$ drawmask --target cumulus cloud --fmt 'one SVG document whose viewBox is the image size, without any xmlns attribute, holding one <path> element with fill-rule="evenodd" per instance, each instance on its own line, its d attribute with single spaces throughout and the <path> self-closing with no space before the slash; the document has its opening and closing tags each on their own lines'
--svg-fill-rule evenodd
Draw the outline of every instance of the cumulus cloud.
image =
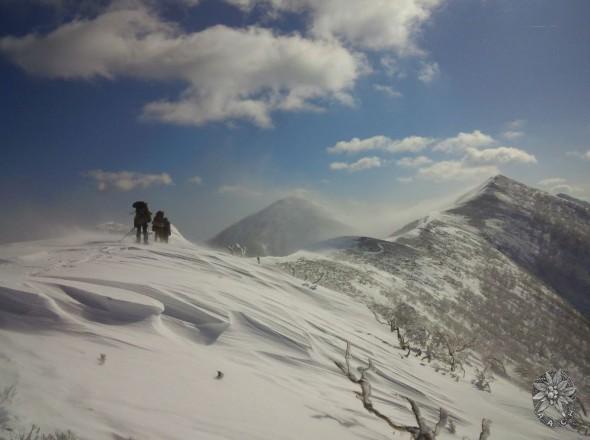
<svg viewBox="0 0 590 440">
<path fill-rule="evenodd" d="M 46 35 L 31 34 L 20 37 L 5 37 L 0 39 L 0 51 L 29 73 L 52 78 L 72 78 L 77 79 L 129 77 L 165 81 L 181 81 L 187 85 L 178 100 L 162 100 L 146 104 L 143 113 L 144 118 L 176 124 L 197 125 L 230 119 L 244 119 L 263 127 L 271 126 L 271 112 L 278 111 L 318 110 L 326 100 L 352 104 L 351 92 L 358 77 L 368 69 L 364 57 L 345 48 L 336 40 L 310 40 L 296 34 L 281 36 L 268 29 L 253 27 L 237 29 L 219 25 L 189 34 L 173 24 L 162 20 L 147 7 L 133 3 L 133 7 L 110 8 L 92 19 L 78 19 L 64 24 Z"/>
<path fill-rule="evenodd" d="M 432 159 L 429 158 L 425 156 L 418 156 L 416 157 L 405 157 L 397 161 L 396 163 L 401 166 L 406 167 L 418 167 L 422 166 L 427 165 L 433 162 Z"/>
<path fill-rule="evenodd" d="M 383 161 L 378 157 L 372 156 L 374 157 L 366 157 L 362 158 L 357 161 L 352 163 L 340 162 L 334 162 L 330 164 L 330 170 L 345 170 L 351 172 L 356 172 L 373 168 L 378 168 L 383 165 Z"/>
<path fill-rule="evenodd" d="M 483 133 L 479 130 L 474 130 L 473 132 L 469 133 L 460 132 L 459 134 L 453 137 L 447 138 L 439 142 L 434 146 L 434 150 L 449 153 L 463 152 L 470 148 L 479 148 L 494 145 L 496 141 L 489 135 Z"/>
<path fill-rule="evenodd" d="M 434 81 L 440 74 L 440 69 L 438 63 L 434 62 L 423 62 L 418 73 L 418 79 L 424 83 L 428 84 Z"/>
<path fill-rule="evenodd" d="M 413 136 L 398 140 L 383 136 L 376 136 L 364 139 L 354 138 L 348 141 L 340 141 L 326 150 L 330 153 L 354 154 L 369 151 L 377 151 L 391 153 L 418 153 L 427 148 L 431 151 L 453 156 L 454 160 L 446 160 L 435 162 L 433 158 L 423 155 L 403 157 L 396 161 L 397 165 L 409 168 L 418 168 L 417 176 L 427 180 L 438 181 L 467 180 L 492 175 L 499 173 L 498 165 L 510 163 L 531 164 L 536 164 L 537 160 L 534 155 L 516 147 L 497 146 L 497 142 L 493 137 L 478 130 L 468 133 L 461 132 L 455 136 L 441 139 Z M 361 163 L 336 162 L 331 165 L 331 169 L 349 169 L 361 167 Z M 378 157 L 373 157 L 373 163 L 377 164 Z M 378 167 L 384 164 L 380 161 Z M 367 166 L 361 169 L 371 168 Z"/>
<path fill-rule="evenodd" d="M 442 161 L 427 167 L 420 168 L 417 175 L 423 179 L 437 182 L 454 181 L 480 180 L 500 173 L 498 169 L 495 165 L 475 166 L 471 166 L 462 161 Z"/>
<path fill-rule="evenodd" d="M 482 163 L 495 163 L 500 164 L 512 162 L 515 163 L 537 163 L 537 159 L 534 155 L 530 154 L 525 151 L 518 148 L 510 147 L 503 147 L 489 148 L 479 150 L 471 147 L 466 149 L 466 157 L 469 162 Z"/>
<path fill-rule="evenodd" d="M 379 84 L 376 84 L 373 86 L 375 90 L 389 97 L 393 98 L 397 98 L 402 97 L 402 94 L 391 86 Z"/>
<path fill-rule="evenodd" d="M 379 135 L 364 139 L 354 138 L 348 141 L 339 141 L 333 146 L 328 148 L 327 151 L 334 154 L 341 153 L 346 153 L 351 154 L 373 150 L 379 150 L 392 153 L 409 152 L 418 152 L 424 149 L 432 143 L 434 139 L 426 137 L 416 136 L 411 136 L 398 140 Z"/>
<path fill-rule="evenodd" d="M 244 9 L 251 9 L 257 5 L 263 5 L 269 7 L 278 12 L 303 12 L 309 15 L 309 31 L 314 36 L 329 40 L 338 39 L 346 43 L 359 48 L 374 50 L 389 50 L 401 54 L 422 54 L 414 39 L 424 23 L 428 21 L 437 7 L 441 4 L 443 0 L 399 0 L 393 1 L 371 0 L 360 1 L 356 0 L 225 0 Z"/>
<path fill-rule="evenodd" d="M 188 179 L 188 182 L 197 185 L 201 185 L 203 181 L 203 179 L 199 176 L 193 176 Z"/>
<path fill-rule="evenodd" d="M 173 184 L 172 179 L 168 173 L 154 174 L 145 174 L 136 172 L 126 171 L 112 172 L 100 170 L 93 170 L 83 173 L 84 176 L 92 179 L 96 182 L 98 191 L 103 191 L 111 189 L 123 191 L 130 191 L 139 188 L 144 189 L 152 186 L 169 185 Z"/>
</svg>

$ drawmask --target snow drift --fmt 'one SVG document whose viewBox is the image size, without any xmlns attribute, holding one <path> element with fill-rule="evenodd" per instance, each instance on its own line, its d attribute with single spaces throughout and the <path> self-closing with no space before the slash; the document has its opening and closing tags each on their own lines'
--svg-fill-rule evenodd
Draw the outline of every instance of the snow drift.
<svg viewBox="0 0 590 440">
<path fill-rule="evenodd" d="M 459 434 L 443 433 L 440 438 L 477 437 L 482 417 L 493 419 L 492 438 L 505 440 L 552 439 L 555 434 L 537 422 L 532 414 L 530 394 L 501 379 L 494 386 L 494 394 L 478 392 L 467 379 L 458 381 L 435 372 L 415 358 L 402 358 L 389 330 L 377 323 L 365 305 L 353 297 L 320 286 L 314 290 L 279 269 L 271 258 L 263 258 L 260 265 L 253 259 L 235 257 L 187 243 L 176 231 L 170 244 L 135 245 L 132 241 L 119 242 L 110 234 L 83 234 L 63 239 L 0 246 L 0 391 L 13 386 L 17 393 L 1 405 L 9 420 L 2 427 L 19 431 L 36 422 L 45 431 L 70 429 L 83 439 L 234 439 L 238 440 L 315 439 L 390 439 L 391 429 L 363 409 L 355 394 L 358 390 L 340 371 L 333 361 L 342 361 L 347 340 L 352 343 L 354 366 L 372 359 L 376 369 L 369 374 L 373 386 L 373 403 L 400 423 L 416 423 L 403 395 L 416 400 L 429 421 L 437 420 L 439 407 L 447 408 Z M 573 434 L 560 430 L 560 439 L 575 439 Z M 223 379 L 215 379 L 218 370 L 224 373 Z"/>
</svg>

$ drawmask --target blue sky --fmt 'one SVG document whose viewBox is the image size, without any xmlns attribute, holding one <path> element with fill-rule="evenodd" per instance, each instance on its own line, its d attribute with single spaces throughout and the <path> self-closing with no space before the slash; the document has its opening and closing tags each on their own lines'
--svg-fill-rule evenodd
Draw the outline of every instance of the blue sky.
<svg viewBox="0 0 590 440">
<path fill-rule="evenodd" d="M 204 240 L 234 221 L 287 194 L 300 194 L 323 203 L 367 234 L 383 234 L 418 215 L 445 204 L 454 196 L 498 172 L 544 189 L 590 199 L 590 29 L 585 21 L 590 12 L 587 0 L 405 0 L 382 2 L 375 0 L 60 0 L 0 0 L 0 134 L 3 155 L 0 164 L 0 200 L 5 212 L 0 221 L 0 241 L 16 240 L 109 220 L 129 222 L 130 202 L 145 198 L 154 209 L 163 208 L 189 237 Z"/>
</svg>

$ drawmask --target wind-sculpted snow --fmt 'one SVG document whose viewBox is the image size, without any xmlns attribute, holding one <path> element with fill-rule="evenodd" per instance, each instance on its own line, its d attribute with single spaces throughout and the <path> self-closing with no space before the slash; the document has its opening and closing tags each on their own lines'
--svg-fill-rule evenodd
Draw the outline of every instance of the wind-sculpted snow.
<svg viewBox="0 0 590 440">
<path fill-rule="evenodd" d="M 349 294 L 311 285 L 277 268 L 276 263 L 294 261 L 263 258 L 261 263 L 192 245 L 180 237 L 169 244 L 138 245 L 111 235 L 79 235 L 65 239 L 0 246 L 0 291 L 0 391 L 14 385 L 17 395 L 2 410 L 8 414 L 10 428 L 19 431 L 35 423 L 46 431 L 70 429 L 84 439 L 233 439 L 237 440 L 364 439 L 384 440 L 391 438 L 390 428 L 364 410 L 355 396 L 356 389 L 333 363 L 343 358 L 347 340 L 352 343 L 354 366 L 372 359 L 376 370 L 370 373 L 374 404 L 400 423 L 415 423 L 402 395 L 416 399 L 429 423 L 437 419 L 440 406 L 446 407 L 461 436 L 477 438 L 482 417 L 492 418 L 494 439 L 553 439 L 552 433 L 538 423 L 530 412 L 530 394 L 501 379 L 494 386 L 494 394 L 480 393 L 466 380 L 457 381 L 433 371 L 415 358 L 402 358 L 390 331 L 376 322 L 366 305 L 353 297 L 361 291 L 374 300 L 386 300 L 379 286 L 394 287 L 392 274 L 375 267 L 368 271 L 354 263 L 329 261 L 344 274 L 358 266 L 355 276 L 365 275 L 365 279 L 351 281 Z M 406 260 L 397 263 L 409 267 L 417 251 L 402 244 L 365 241 L 359 251 L 370 261 L 370 255 L 389 258 L 400 251 Z M 338 281 L 329 272 L 324 279 L 336 287 Z M 440 439 L 457 438 L 445 431 Z M 215 380 L 218 371 L 223 372 L 223 378 Z M 575 439 L 565 432 L 560 438 Z"/>
</svg>

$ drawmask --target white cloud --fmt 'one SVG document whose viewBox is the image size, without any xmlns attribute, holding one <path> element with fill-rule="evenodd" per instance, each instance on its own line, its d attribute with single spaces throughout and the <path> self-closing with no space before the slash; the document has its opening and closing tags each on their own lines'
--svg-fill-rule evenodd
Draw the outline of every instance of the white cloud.
<svg viewBox="0 0 590 440">
<path fill-rule="evenodd" d="M 523 119 L 517 119 L 509 122 L 505 124 L 505 130 L 501 134 L 502 137 L 507 140 L 513 140 L 518 139 L 522 137 L 526 134 L 523 130 L 525 126 L 527 121 Z"/>
<path fill-rule="evenodd" d="M 522 131 L 508 130 L 509 131 L 505 131 L 502 133 L 502 137 L 508 140 L 512 140 L 520 138 L 524 136 L 526 134 Z"/>
<path fill-rule="evenodd" d="M 218 192 L 222 194 L 228 194 L 240 197 L 258 197 L 262 195 L 262 192 L 247 187 L 243 185 L 223 185 L 218 188 Z"/>
<path fill-rule="evenodd" d="M 198 125 L 230 119 L 244 119 L 263 127 L 270 127 L 272 111 L 318 110 L 326 99 L 350 105 L 353 101 L 350 94 L 359 75 L 368 70 L 363 56 L 351 52 L 334 40 L 310 40 L 295 34 L 284 36 L 275 35 L 272 30 L 255 27 L 236 29 L 218 25 L 193 33 L 187 33 L 169 22 L 165 22 L 144 6 L 133 3 L 125 8 L 111 8 L 92 19 L 77 19 L 63 25 L 46 35 L 31 34 L 21 37 L 5 37 L 0 39 L 0 51 L 29 73 L 54 78 L 76 78 L 80 79 L 129 77 L 166 81 L 183 81 L 187 86 L 178 100 L 162 100 L 146 104 L 144 118 L 185 125 Z"/>
<path fill-rule="evenodd" d="M 418 79 L 424 83 L 428 84 L 434 81 L 440 74 L 440 69 L 438 63 L 434 62 L 423 62 L 418 73 Z"/>
<path fill-rule="evenodd" d="M 419 156 L 415 157 L 405 157 L 397 161 L 396 163 L 401 166 L 406 167 L 418 167 L 422 166 L 427 165 L 433 162 L 431 159 L 425 156 Z"/>
<path fill-rule="evenodd" d="M 261 4 L 271 8 L 278 12 L 285 11 L 303 12 L 309 14 L 310 21 L 309 28 L 312 35 L 325 39 L 338 39 L 359 48 L 375 50 L 387 49 L 400 54 L 422 54 L 417 45 L 415 39 L 424 23 L 428 22 L 437 6 L 441 4 L 443 0 L 397 0 L 393 1 L 373 0 L 360 1 L 356 0 L 225 0 L 244 9 L 250 9 L 257 4 Z"/>
<path fill-rule="evenodd" d="M 516 163 L 537 163 L 537 159 L 534 155 L 530 154 L 523 150 L 512 147 L 504 147 L 500 147 L 481 149 L 481 150 L 471 147 L 466 149 L 466 158 L 469 162 L 476 163 L 494 163 L 501 164 L 513 162 Z"/>
<path fill-rule="evenodd" d="M 203 179 L 199 176 L 193 176 L 188 179 L 188 182 L 197 185 L 201 185 L 203 181 Z"/>
<path fill-rule="evenodd" d="M 345 170 L 351 172 L 356 172 L 368 169 L 381 167 L 383 164 L 382 160 L 378 157 L 372 156 L 374 157 L 366 157 L 362 158 L 357 161 L 352 163 L 340 162 L 334 162 L 330 164 L 330 170 Z"/>
<path fill-rule="evenodd" d="M 392 98 L 397 98 L 402 97 L 402 94 L 398 91 L 394 89 L 390 86 L 380 84 L 376 84 L 373 86 L 375 90 L 384 94 Z"/>
<path fill-rule="evenodd" d="M 565 193 L 577 196 L 586 194 L 586 190 L 581 186 L 576 185 L 569 182 L 566 178 L 557 177 L 553 177 L 544 179 L 538 182 L 538 185 L 542 187 L 547 191 L 554 194 Z"/>
<path fill-rule="evenodd" d="M 457 136 L 445 139 L 439 142 L 434 146 L 434 150 L 450 153 L 462 152 L 467 150 L 469 148 L 479 148 L 494 145 L 496 141 L 490 136 L 481 132 L 480 130 L 474 130 L 473 132 L 469 133 L 460 132 Z"/>
<path fill-rule="evenodd" d="M 555 178 L 551 178 L 543 179 L 537 183 L 541 186 L 553 186 L 559 184 L 565 183 L 567 181 L 565 178 L 557 177 L 553 177 Z"/>
<path fill-rule="evenodd" d="M 573 157 L 582 159 L 586 160 L 590 160 L 590 150 L 589 150 L 585 152 L 573 151 L 568 152 L 565 154 L 569 157 Z"/>
<path fill-rule="evenodd" d="M 385 136 L 379 135 L 364 139 L 354 138 L 348 141 L 340 141 L 326 150 L 331 153 L 345 153 L 352 154 L 366 151 L 377 150 L 386 151 L 391 153 L 410 152 L 417 152 L 421 151 L 431 144 L 435 140 L 431 138 L 416 136 L 410 136 L 400 140 L 392 139 Z"/>
<path fill-rule="evenodd" d="M 420 168 L 417 176 L 423 179 L 437 182 L 452 181 L 480 180 L 500 173 L 498 169 L 495 165 L 475 166 L 470 166 L 461 161 L 443 161 L 434 164 L 428 167 Z"/>
<path fill-rule="evenodd" d="M 390 55 L 386 55 L 380 58 L 380 63 L 385 73 L 390 76 L 399 76 L 403 74 L 399 71 L 398 62 L 396 58 Z"/>
<path fill-rule="evenodd" d="M 396 180 L 401 183 L 405 184 L 413 182 L 414 178 L 410 176 L 408 177 L 398 177 Z"/>
<path fill-rule="evenodd" d="M 456 157 L 454 159 L 433 163 L 433 159 L 424 155 L 404 157 L 396 161 L 397 165 L 409 168 L 419 168 L 415 176 L 432 181 L 472 180 L 494 175 L 499 173 L 498 165 L 510 163 L 531 164 L 536 164 L 537 160 L 534 155 L 516 147 L 496 146 L 497 142 L 494 138 L 478 130 L 468 133 L 461 132 L 456 136 L 440 140 L 417 136 L 413 136 L 398 140 L 383 136 L 376 136 L 364 139 L 354 138 L 348 141 L 341 141 L 326 150 L 330 153 L 345 153 L 352 154 L 369 151 L 378 151 L 390 153 L 397 153 L 404 152 L 417 153 L 427 148 Z M 330 165 L 332 169 L 351 169 L 361 167 L 361 163 L 336 162 Z M 377 157 L 372 157 L 373 161 L 382 160 Z M 379 162 L 379 166 L 383 166 L 384 162 Z"/>
<path fill-rule="evenodd" d="M 123 191 L 129 191 L 138 188 L 144 189 L 151 186 L 168 185 L 172 185 L 173 181 L 169 174 L 165 173 L 157 174 L 146 174 L 128 171 L 111 172 L 100 170 L 91 170 L 82 174 L 92 179 L 96 182 L 98 191 L 104 191 L 109 189 L 113 189 Z"/>
<path fill-rule="evenodd" d="M 583 193 L 584 189 L 578 186 L 573 185 L 565 183 L 561 183 L 553 186 L 548 189 L 549 192 L 556 194 L 560 193 L 564 193 L 574 195 L 578 195 Z"/>
</svg>

